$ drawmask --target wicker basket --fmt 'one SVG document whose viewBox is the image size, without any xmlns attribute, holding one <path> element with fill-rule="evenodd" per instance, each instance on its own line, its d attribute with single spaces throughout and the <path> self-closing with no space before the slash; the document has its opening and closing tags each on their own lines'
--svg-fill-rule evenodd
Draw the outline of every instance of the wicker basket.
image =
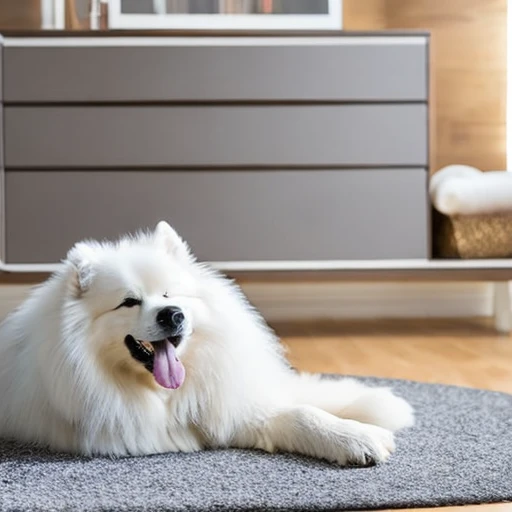
<svg viewBox="0 0 512 512">
<path fill-rule="evenodd" d="M 446 216 L 435 211 L 433 216 L 434 222 L 434 237 L 433 237 L 435 256 L 439 257 L 468 259 L 483 258 L 512 258 L 512 212 L 498 214 Z"/>
</svg>

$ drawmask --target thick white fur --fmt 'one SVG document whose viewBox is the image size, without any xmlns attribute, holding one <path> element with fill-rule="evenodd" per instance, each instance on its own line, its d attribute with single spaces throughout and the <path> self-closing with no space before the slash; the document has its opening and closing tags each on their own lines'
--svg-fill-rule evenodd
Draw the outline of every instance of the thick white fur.
<svg viewBox="0 0 512 512">
<path fill-rule="evenodd" d="M 154 232 L 112 243 L 80 242 L 69 252 L 64 268 L 35 290 L 25 303 L 8 317 L 0 329 L 0 435 L 49 445 L 55 449 L 89 454 L 134 455 L 173 451 L 192 451 L 210 447 L 238 447 L 297 452 L 343 464 L 365 464 L 384 461 L 394 451 L 393 431 L 413 424 L 412 408 L 388 389 L 370 388 L 354 380 L 325 381 L 314 375 L 298 374 L 288 367 L 277 339 L 234 284 L 194 260 L 186 245 L 167 223 L 161 221 Z M 123 342 L 125 335 L 152 336 L 157 310 L 170 304 L 183 308 L 187 324 L 187 337 L 177 350 L 187 372 L 184 384 L 175 391 L 158 387 L 152 375 L 130 356 Z M 137 294 L 144 301 L 140 307 L 114 309 L 129 294 Z"/>
</svg>

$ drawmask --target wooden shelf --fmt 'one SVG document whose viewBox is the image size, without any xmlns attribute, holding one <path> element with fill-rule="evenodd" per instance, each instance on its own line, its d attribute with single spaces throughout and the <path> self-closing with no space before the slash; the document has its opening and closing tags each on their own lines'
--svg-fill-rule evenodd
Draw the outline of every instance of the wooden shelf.
<svg viewBox="0 0 512 512">
<path fill-rule="evenodd" d="M 505 281 L 512 280 L 512 259 L 450 260 L 436 259 L 432 260 L 420 259 L 404 260 L 346 260 L 324 261 L 283 261 L 253 262 L 212 262 L 211 266 L 218 270 L 239 281 L 289 281 L 293 280 L 306 281 L 344 280 L 353 281 L 402 281 L 406 280 L 419 281 L 431 280 L 466 281 Z M 0 281 L 5 282 L 37 282 L 60 268 L 61 264 L 1 264 L 0 269 Z"/>
<path fill-rule="evenodd" d="M 465 281 L 505 281 L 512 280 L 512 259 L 452 260 L 432 260 L 415 259 L 411 260 L 391 260 L 339 261 L 311 262 L 256 262 L 234 263 L 220 263 L 215 266 L 240 281 L 276 281 L 305 280 L 318 281 L 331 280 L 366 281 L 402 281 L 411 280 L 415 281 L 438 280 Z"/>
</svg>

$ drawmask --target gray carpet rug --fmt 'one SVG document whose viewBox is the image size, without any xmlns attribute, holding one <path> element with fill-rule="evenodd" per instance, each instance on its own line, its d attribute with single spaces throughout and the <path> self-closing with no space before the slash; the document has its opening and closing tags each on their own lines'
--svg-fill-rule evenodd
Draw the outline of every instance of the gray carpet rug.
<svg viewBox="0 0 512 512">
<path fill-rule="evenodd" d="M 413 382 L 367 379 L 370 383 L 391 385 L 417 408 L 417 426 L 398 435 L 396 453 L 387 464 L 369 468 L 340 468 L 324 462 L 287 454 L 271 455 L 259 452 L 236 450 L 211 451 L 192 454 L 171 454 L 114 460 L 103 458 L 88 459 L 56 454 L 0 440 L 0 508 L 1 512 L 20 511 L 265 511 L 324 511 L 439 506 L 512 501 L 512 395 Z"/>
</svg>

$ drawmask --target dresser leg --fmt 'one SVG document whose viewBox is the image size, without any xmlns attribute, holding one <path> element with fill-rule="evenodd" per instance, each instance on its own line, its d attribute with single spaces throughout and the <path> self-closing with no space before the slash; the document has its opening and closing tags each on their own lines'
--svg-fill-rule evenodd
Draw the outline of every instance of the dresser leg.
<svg viewBox="0 0 512 512">
<path fill-rule="evenodd" d="M 503 333 L 509 333 L 512 329 L 512 309 L 509 284 L 508 280 L 503 282 L 494 282 L 494 322 L 496 330 Z"/>
</svg>

